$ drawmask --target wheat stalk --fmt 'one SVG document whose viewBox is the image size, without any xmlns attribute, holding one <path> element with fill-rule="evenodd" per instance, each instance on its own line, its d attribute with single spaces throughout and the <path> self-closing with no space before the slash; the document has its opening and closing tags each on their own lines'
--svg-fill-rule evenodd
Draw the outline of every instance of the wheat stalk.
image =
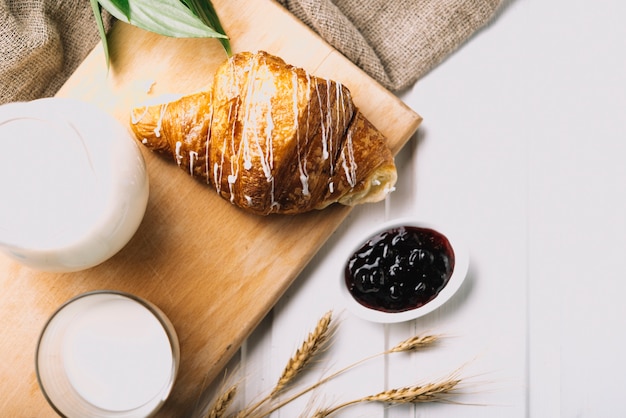
<svg viewBox="0 0 626 418">
<path fill-rule="evenodd" d="M 229 388 L 217 398 L 208 413 L 204 418 L 221 418 L 225 416 L 226 411 L 232 403 L 235 397 L 238 387 L 237 385 L 234 385 Z"/>
<path fill-rule="evenodd" d="M 403 341 L 387 351 L 386 353 L 393 353 L 411 351 L 415 351 L 423 348 L 433 344 L 439 340 L 439 336 L 435 335 L 417 335 Z"/>
<path fill-rule="evenodd" d="M 331 328 L 332 312 L 329 311 L 319 320 L 315 328 L 307 337 L 300 347 L 296 351 L 294 355 L 290 358 L 282 374 L 270 395 L 272 397 L 284 389 L 310 362 L 326 345 L 331 334 Z"/>
<path fill-rule="evenodd" d="M 453 394 L 458 385 L 461 383 L 461 379 L 455 378 L 449 378 L 439 382 L 405 387 L 387 390 L 376 394 L 367 396 L 342 403 L 332 408 L 322 409 L 318 410 L 313 416 L 313 418 L 324 418 L 330 416 L 339 410 L 354 404 L 368 402 L 381 402 L 395 404 L 420 403 L 445 401 L 449 395 Z"/>
<path fill-rule="evenodd" d="M 263 415 L 261 417 L 267 416 L 277 410 L 296 399 L 313 390 L 342 374 L 359 365 L 380 356 L 395 353 L 412 351 L 416 351 L 420 349 L 433 344 L 439 340 L 441 336 L 433 335 L 425 335 L 421 336 L 417 335 L 409 338 L 399 343 L 391 349 L 366 357 L 343 368 L 338 370 L 324 378 L 316 382 L 297 393 L 290 396 L 290 397 L 275 405 Z M 243 418 L 238 416 L 237 418 Z"/>
<path fill-rule="evenodd" d="M 379 356 L 394 353 L 416 351 L 439 341 L 440 335 L 419 335 L 413 336 L 399 343 L 387 350 L 362 359 L 345 367 L 318 381 L 278 403 L 267 405 L 280 393 L 303 371 L 316 355 L 320 353 L 326 346 L 334 331 L 332 320 L 332 310 L 319 319 L 314 329 L 308 335 L 287 363 L 275 386 L 269 394 L 255 404 L 245 408 L 237 413 L 234 417 L 241 418 L 266 417 L 287 404 L 322 385 L 332 379 L 363 363 Z M 235 395 L 236 387 L 232 387 L 218 398 L 216 402 L 207 418 L 216 418 L 221 417 L 232 401 L 230 397 Z M 375 401 L 374 396 L 383 396 L 384 391 L 379 394 L 346 403 L 329 410 L 319 410 L 313 417 L 323 417 L 325 413 L 333 413 L 337 410 L 352 404 L 360 402 Z M 405 392 L 411 388 L 404 388 Z"/>
<path fill-rule="evenodd" d="M 282 391 L 301 373 L 317 354 L 319 354 L 326 346 L 334 330 L 332 326 L 332 311 L 329 311 L 319 319 L 314 329 L 308 335 L 287 363 L 273 390 L 265 397 L 255 404 L 244 409 L 237 414 L 235 418 L 244 418 L 256 416 L 256 415 L 265 416 L 275 410 L 273 407 L 270 412 L 266 412 L 261 414 L 254 414 L 257 410 L 270 401 L 278 394 Z"/>
<path fill-rule="evenodd" d="M 461 381 L 460 379 L 451 379 L 440 382 L 388 390 L 363 398 L 363 401 L 370 402 L 381 402 L 401 404 L 406 403 L 419 403 L 440 401 L 444 400 L 447 395 L 451 394 Z"/>
</svg>

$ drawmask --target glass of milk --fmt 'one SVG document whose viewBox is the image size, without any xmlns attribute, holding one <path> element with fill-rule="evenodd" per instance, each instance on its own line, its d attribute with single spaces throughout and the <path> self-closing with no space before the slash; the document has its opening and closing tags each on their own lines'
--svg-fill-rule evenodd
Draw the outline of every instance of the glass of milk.
<svg viewBox="0 0 626 418">
<path fill-rule="evenodd" d="M 140 418 L 152 416 L 164 403 L 171 391 L 178 370 L 180 353 L 177 336 L 171 323 L 161 310 L 148 301 L 127 293 L 116 291 L 95 291 L 79 295 L 65 303 L 53 314 L 42 331 L 36 350 L 36 371 L 40 387 L 49 403 L 60 416 L 71 418 L 111 417 Z"/>
<path fill-rule="evenodd" d="M 101 263 L 117 253 L 133 236 L 144 216 L 148 199 L 148 178 L 143 157 L 135 140 L 131 137 L 128 129 L 110 115 L 92 104 L 72 99 L 46 98 L 27 102 L 8 103 L 0 107 L 0 250 L 21 264 L 44 271 L 62 272 L 83 270 Z"/>
</svg>

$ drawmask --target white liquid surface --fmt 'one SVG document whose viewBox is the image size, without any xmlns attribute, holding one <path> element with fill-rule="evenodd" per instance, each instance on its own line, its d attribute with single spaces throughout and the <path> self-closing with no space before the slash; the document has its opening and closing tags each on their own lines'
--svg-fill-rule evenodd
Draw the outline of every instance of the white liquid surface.
<svg viewBox="0 0 626 418">
<path fill-rule="evenodd" d="M 22 264 L 45 271 L 78 271 L 100 264 L 121 250 L 135 233 L 144 215 L 149 193 L 147 172 L 141 152 L 126 128 L 109 114 L 90 104 L 70 99 L 47 98 L 28 102 L 11 103 L 0 106 L 0 211 L 0 250 Z"/>
<path fill-rule="evenodd" d="M 28 118 L 19 118 L 0 123 L 0 195 L 3 201 L 0 207 L 0 235 L 8 238 L 11 244 L 27 248 L 52 248 L 72 243 L 86 232 L 101 213 L 102 198 L 98 181 L 85 146 L 79 134 L 67 123 Z"/>
<path fill-rule="evenodd" d="M 133 300 L 119 296 L 111 296 L 105 299 L 95 300 L 70 324 L 65 335 L 61 354 L 64 367 L 71 385 L 86 401 L 99 408 L 111 411 L 126 411 L 134 409 L 155 400 L 171 382 L 173 370 L 172 349 L 167 335 L 161 323 L 147 308 Z"/>
</svg>

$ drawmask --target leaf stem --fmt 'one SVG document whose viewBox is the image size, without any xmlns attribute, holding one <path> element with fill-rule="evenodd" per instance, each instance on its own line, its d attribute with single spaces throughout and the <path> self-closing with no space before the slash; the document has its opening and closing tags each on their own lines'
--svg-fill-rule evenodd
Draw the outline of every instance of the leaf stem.
<svg viewBox="0 0 626 418">
<path fill-rule="evenodd" d="M 104 51 L 106 64 L 108 69 L 110 65 L 110 57 L 108 47 L 107 37 L 103 22 L 101 6 L 99 5 L 98 0 L 89 0 L 93 11 L 101 41 Z"/>
</svg>

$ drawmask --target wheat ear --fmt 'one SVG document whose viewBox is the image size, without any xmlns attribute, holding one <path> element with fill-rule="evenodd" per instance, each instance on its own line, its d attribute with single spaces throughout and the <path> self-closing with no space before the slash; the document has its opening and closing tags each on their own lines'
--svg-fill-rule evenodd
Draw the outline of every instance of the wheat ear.
<svg viewBox="0 0 626 418">
<path fill-rule="evenodd" d="M 409 338 L 399 343 L 391 349 L 364 358 L 340 369 L 300 391 L 296 393 L 279 403 L 273 406 L 270 410 L 265 413 L 268 415 L 296 399 L 317 388 L 329 381 L 361 364 L 380 356 L 395 353 L 412 351 L 416 351 L 420 349 L 433 344 L 440 340 L 440 336 L 434 335 L 427 335 L 421 336 L 417 335 Z"/>
<path fill-rule="evenodd" d="M 310 332 L 306 339 L 289 360 L 270 396 L 274 396 L 285 388 L 295 378 L 326 345 L 330 338 L 331 332 L 332 311 L 329 311 L 319 320 L 314 330 Z"/>
<path fill-rule="evenodd" d="M 324 418 L 330 416 L 339 410 L 354 404 L 368 402 L 381 402 L 395 404 L 420 403 L 445 401 L 452 394 L 461 382 L 461 379 L 451 378 L 440 382 L 423 385 L 419 385 L 387 390 L 374 395 L 370 395 L 343 403 L 331 408 L 319 410 L 313 415 L 313 418 Z"/>
<path fill-rule="evenodd" d="M 236 393 L 238 389 L 237 385 L 233 385 L 220 395 L 215 401 L 205 418 L 220 418 L 225 417 L 226 412 L 232 403 L 235 397 Z"/>
<path fill-rule="evenodd" d="M 438 341 L 440 337 L 436 335 L 418 335 L 407 339 L 403 341 L 387 351 L 386 353 L 394 353 L 410 351 L 415 351 L 431 345 Z"/>
<path fill-rule="evenodd" d="M 265 397 L 255 404 L 244 409 L 237 414 L 235 418 L 243 418 L 255 416 L 256 411 L 271 400 L 301 373 L 316 355 L 320 353 L 326 346 L 332 335 L 334 328 L 332 325 L 332 311 L 329 311 L 319 319 L 314 329 L 308 335 L 301 345 L 287 363 L 273 390 Z M 270 413 L 267 412 L 259 415 L 264 416 Z"/>
</svg>

